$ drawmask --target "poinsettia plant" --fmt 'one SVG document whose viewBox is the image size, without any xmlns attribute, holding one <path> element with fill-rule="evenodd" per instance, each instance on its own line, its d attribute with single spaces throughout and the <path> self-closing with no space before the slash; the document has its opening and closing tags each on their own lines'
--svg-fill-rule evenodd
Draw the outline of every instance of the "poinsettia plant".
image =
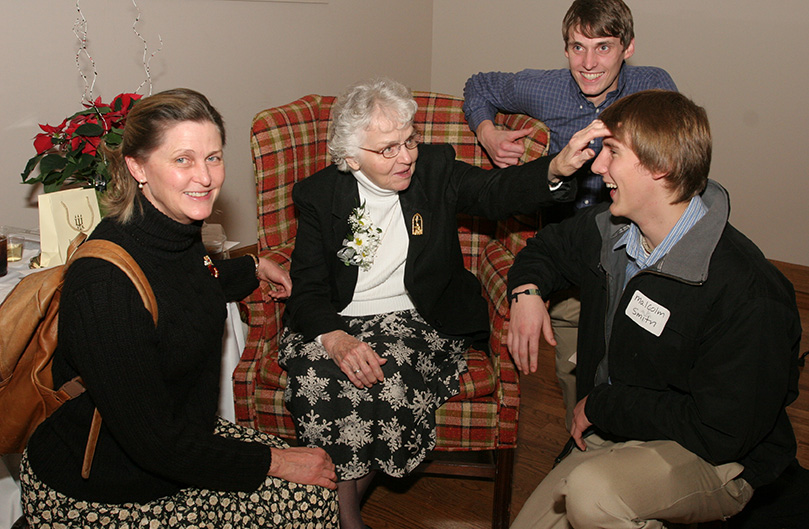
<svg viewBox="0 0 809 529">
<path fill-rule="evenodd" d="M 36 153 L 28 162 L 21 176 L 23 183 L 34 184 L 42 182 L 45 192 L 52 192 L 72 184 L 77 184 L 84 187 L 93 187 L 101 193 L 105 190 L 110 178 L 106 160 L 103 153 L 99 148 L 103 141 L 110 147 L 120 145 L 126 118 L 129 112 L 142 96 L 134 93 L 122 93 L 114 98 L 110 104 L 103 104 L 99 96 L 92 104 L 83 103 L 85 109 L 67 118 L 58 126 L 39 125 L 43 132 L 36 135 L 33 142 Z M 37 176 L 30 176 L 37 166 L 39 171 Z"/>
</svg>

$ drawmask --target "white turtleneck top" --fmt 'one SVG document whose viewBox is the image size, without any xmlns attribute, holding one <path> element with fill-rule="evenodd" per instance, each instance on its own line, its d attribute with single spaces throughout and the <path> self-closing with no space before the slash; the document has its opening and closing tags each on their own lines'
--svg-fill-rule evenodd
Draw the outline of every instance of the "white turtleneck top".
<svg viewBox="0 0 809 529">
<path fill-rule="evenodd" d="M 364 316 L 411 309 L 415 307 L 404 285 L 404 272 L 409 240 L 400 202 L 398 192 L 380 188 L 360 171 L 352 171 L 358 184 L 360 203 L 365 203 L 365 208 L 374 226 L 382 229 L 381 240 L 372 265 L 368 271 L 359 269 L 357 282 L 351 303 L 339 313 L 345 316 Z"/>
</svg>

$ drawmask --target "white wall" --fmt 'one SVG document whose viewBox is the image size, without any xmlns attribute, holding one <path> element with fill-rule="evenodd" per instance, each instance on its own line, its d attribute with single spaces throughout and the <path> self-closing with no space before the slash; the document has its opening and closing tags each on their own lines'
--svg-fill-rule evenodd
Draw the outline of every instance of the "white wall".
<svg viewBox="0 0 809 529">
<path fill-rule="evenodd" d="M 214 220 L 224 224 L 230 238 L 249 245 L 256 240 L 255 200 L 248 132 L 252 116 L 261 109 L 285 103 L 307 93 L 336 93 L 352 81 L 374 74 L 387 74 L 413 87 L 460 94 L 467 76 L 481 70 L 565 67 L 559 26 L 570 0 L 330 0 L 327 5 L 230 0 L 137 0 L 143 14 L 139 29 L 154 50 L 161 34 L 165 46 L 152 62 L 154 91 L 185 85 L 203 91 L 222 112 L 228 125 L 227 180 Z M 634 65 L 654 64 L 668 69 L 682 91 L 707 108 L 715 137 L 712 176 L 730 189 L 733 223 L 760 246 L 767 257 L 809 266 L 809 183 L 805 166 L 803 125 L 809 116 L 801 97 L 809 83 L 809 70 L 803 64 L 806 46 L 802 36 L 809 19 L 809 4 L 803 0 L 782 0 L 775 4 L 753 0 L 627 0 L 635 15 L 637 40 Z M 31 141 L 41 122 L 57 123 L 79 108 L 82 86 L 73 60 L 77 45 L 71 29 L 77 14 L 74 0 L 0 0 L 5 25 L 0 40 L 4 54 L 0 97 L 0 223 L 32 227 L 38 225 L 36 206 L 26 204 L 32 186 L 19 184 L 19 174 L 34 153 Z M 136 13 L 130 0 L 80 0 L 89 25 L 89 47 L 100 72 L 95 91 L 105 102 L 120 92 L 134 90 L 144 78 L 141 65 L 142 45 L 130 29 Z"/>
<path fill-rule="evenodd" d="M 143 14 L 138 28 L 154 51 L 159 45 L 158 34 L 163 38 L 163 49 L 151 62 L 154 92 L 183 85 L 205 93 L 226 119 L 228 138 L 226 153 L 227 179 L 213 220 L 224 224 L 230 239 L 249 244 L 256 242 L 256 214 L 255 191 L 249 146 L 249 130 L 252 117 L 263 108 L 284 104 L 308 93 L 335 94 L 351 82 L 376 74 L 388 74 L 416 89 L 429 89 L 432 0 L 393 1 L 329 0 L 328 4 L 283 3 L 230 0 L 136 0 Z M 73 59 L 78 45 L 72 29 L 77 13 L 75 0 L 0 0 L 4 20 L 0 49 L 4 50 L 0 99 L 0 223 L 32 228 L 39 225 L 35 197 L 31 206 L 26 199 L 35 188 L 18 183 L 27 160 L 34 154 L 32 139 L 39 131 L 37 123 L 58 123 L 79 109 L 83 86 Z M 130 29 L 137 13 L 130 0 L 81 0 L 80 5 L 88 22 L 89 48 L 99 74 L 94 93 L 106 102 L 119 93 L 134 91 L 145 78 L 141 61 L 143 45 Z"/>
<path fill-rule="evenodd" d="M 803 66 L 806 55 L 805 29 L 809 21 L 809 3 L 804 0 L 783 0 L 774 3 L 757 0 L 626 0 L 633 12 L 636 29 L 636 52 L 631 64 L 662 66 L 672 75 L 680 90 L 708 110 L 714 138 L 712 176 L 731 192 L 732 223 L 754 241 L 769 258 L 809 266 L 809 172 L 806 167 L 806 125 L 809 114 L 803 101 L 809 81 L 809 69 Z M 433 90 L 461 94 L 466 78 L 478 71 L 566 67 L 561 34 L 561 22 L 571 0 L 434 0 L 432 74 Z"/>
</svg>

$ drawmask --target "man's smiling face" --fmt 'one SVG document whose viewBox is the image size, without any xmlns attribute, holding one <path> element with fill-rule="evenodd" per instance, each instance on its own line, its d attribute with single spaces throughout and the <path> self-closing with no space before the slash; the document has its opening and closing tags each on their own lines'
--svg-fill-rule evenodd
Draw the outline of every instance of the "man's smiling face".
<svg viewBox="0 0 809 529">
<path fill-rule="evenodd" d="M 607 93 L 617 88 L 618 78 L 622 64 L 627 59 L 634 53 L 634 40 L 624 49 L 619 38 L 615 37 L 604 37 L 590 38 L 581 33 L 580 29 L 575 29 L 570 32 L 564 54 L 568 58 L 570 71 L 583 94 L 596 106 L 602 103 L 606 98 Z"/>
</svg>

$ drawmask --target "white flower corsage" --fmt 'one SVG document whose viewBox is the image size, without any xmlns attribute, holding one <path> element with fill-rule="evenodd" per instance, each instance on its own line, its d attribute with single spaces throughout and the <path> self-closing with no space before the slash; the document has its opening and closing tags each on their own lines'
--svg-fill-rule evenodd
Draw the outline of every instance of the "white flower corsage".
<svg viewBox="0 0 809 529">
<path fill-rule="evenodd" d="M 382 229 L 374 226 L 369 216 L 365 210 L 365 200 L 361 205 L 353 210 L 348 219 L 350 229 L 349 238 L 343 240 L 344 247 L 337 252 L 337 256 L 347 266 L 352 265 L 359 266 L 363 271 L 368 271 L 373 263 L 376 252 L 381 242 Z"/>
</svg>

